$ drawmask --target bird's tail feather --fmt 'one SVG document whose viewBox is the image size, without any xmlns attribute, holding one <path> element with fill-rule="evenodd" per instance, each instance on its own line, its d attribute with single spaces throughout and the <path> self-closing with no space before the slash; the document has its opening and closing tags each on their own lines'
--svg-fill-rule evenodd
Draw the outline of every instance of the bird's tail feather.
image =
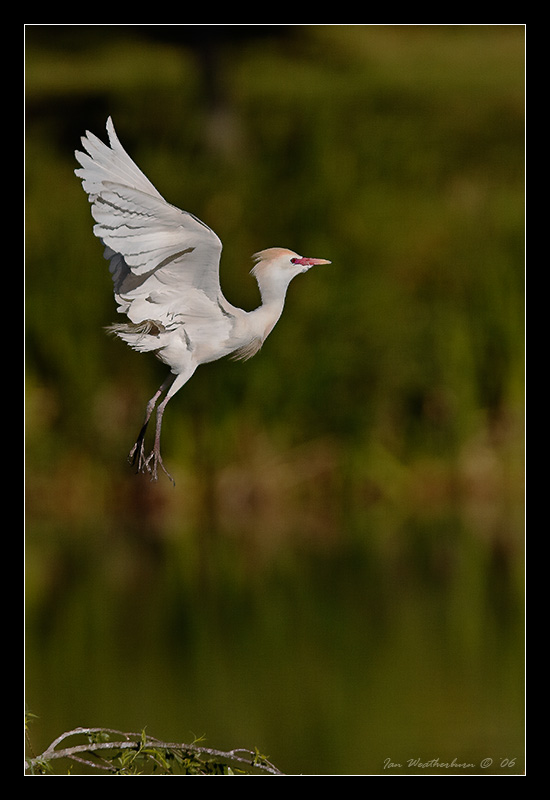
<svg viewBox="0 0 550 800">
<path fill-rule="evenodd" d="M 157 350 L 162 346 L 160 339 L 160 335 L 165 332 L 165 327 L 158 321 L 148 319 L 138 323 L 116 323 L 105 327 L 108 333 L 116 336 L 127 343 L 130 347 L 141 352 L 145 352 Z"/>
</svg>

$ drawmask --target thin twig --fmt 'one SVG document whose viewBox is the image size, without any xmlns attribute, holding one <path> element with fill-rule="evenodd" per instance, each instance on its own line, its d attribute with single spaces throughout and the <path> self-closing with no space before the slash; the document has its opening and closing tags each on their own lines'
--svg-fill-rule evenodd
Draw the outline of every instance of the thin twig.
<svg viewBox="0 0 550 800">
<path fill-rule="evenodd" d="M 277 768 L 261 755 L 244 748 L 238 748 L 228 751 L 224 751 L 192 744 L 164 742 L 155 738 L 137 733 L 126 733 L 115 729 L 103 728 L 79 728 L 63 733 L 52 742 L 40 756 L 27 760 L 27 768 L 39 767 L 50 761 L 67 758 L 99 769 L 117 771 L 114 767 L 97 764 L 82 757 L 82 755 L 96 753 L 107 750 L 138 750 L 149 748 L 184 754 L 214 758 L 246 765 L 274 775 L 284 775 Z M 75 735 L 97 736 L 104 735 L 123 737 L 119 740 L 93 741 L 83 744 L 68 746 L 57 749 L 60 744 Z"/>
</svg>

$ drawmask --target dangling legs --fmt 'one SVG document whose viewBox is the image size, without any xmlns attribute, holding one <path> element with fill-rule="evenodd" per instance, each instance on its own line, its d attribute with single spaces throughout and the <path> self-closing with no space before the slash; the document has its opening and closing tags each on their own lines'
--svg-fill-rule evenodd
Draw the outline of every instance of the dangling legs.
<svg viewBox="0 0 550 800">
<path fill-rule="evenodd" d="M 176 376 L 171 374 L 149 402 L 147 407 L 145 420 L 136 443 L 132 449 L 129 457 L 133 463 L 137 463 L 137 472 L 150 472 L 152 480 L 157 480 L 157 473 L 159 465 L 174 484 L 174 480 L 164 467 L 160 451 L 160 438 L 163 414 L 168 402 L 189 379 L 196 369 L 196 365 L 192 365 L 186 370 Z M 145 458 L 144 449 L 144 440 L 146 429 L 157 401 L 165 389 L 168 389 L 164 400 L 159 404 L 156 414 L 156 428 L 153 451 Z"/>
<path fill-rule="evenodd" d="M 176 376 L 170 374 L 155 394 L 150 400 L 147 405 L 145 419 L 137 439 L 128 456 L 128 461 L 137 467 L 137 472 L 146 472 L 147 462 L 144 450 L 144 439 L 151 416 L 157 402 L 162 393 L 175 381 Z"/>
<path fill-rule="evenodd" d="M 147 458 L 145 462 L 145 467 L 151 474 L 151 479 L 156 481 L 158 477 L 157 470 L 159 465 L 175 486 L 175 481 L 165 468 L 162 459 L 160 451 L 160 437 L 162 422 L 164 411 L 169 400 L 172 395 L 168 392 L 164 400 L 158 405 L 156 416 L 156 426 L 154 444 L 152 452 Z"/>
</svg>

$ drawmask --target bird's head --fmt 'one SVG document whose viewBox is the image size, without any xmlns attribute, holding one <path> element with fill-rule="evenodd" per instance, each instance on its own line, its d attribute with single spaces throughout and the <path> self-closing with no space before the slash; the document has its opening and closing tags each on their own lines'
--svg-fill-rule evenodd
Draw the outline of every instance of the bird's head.
<svg viewBox="0 0 550 800">
<path fill-rule="evenodd" d="M 251 272 L 260 283 L 267 279 L 282 280 L 288 284 L 292 278 L 299 274 L 307 271 L 313 266 L 332 263 L 325 259 L 303 257 L 292 251 L 284 248 L 274 247 L 258 252 L 254 256 L 256 263 Z"/>
</svg>

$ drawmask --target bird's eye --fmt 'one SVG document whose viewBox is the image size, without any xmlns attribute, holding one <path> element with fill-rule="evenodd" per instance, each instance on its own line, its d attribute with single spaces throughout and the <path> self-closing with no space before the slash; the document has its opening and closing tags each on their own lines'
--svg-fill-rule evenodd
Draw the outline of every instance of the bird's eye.
<svg viewBox="0 0 550 800">
<path fill-rule="evenodd" d="M 294 264 L 298 262 L 298 259 L 293 257 L 293 258 L 290 259 L 291 263 Z"/>
</svg>

